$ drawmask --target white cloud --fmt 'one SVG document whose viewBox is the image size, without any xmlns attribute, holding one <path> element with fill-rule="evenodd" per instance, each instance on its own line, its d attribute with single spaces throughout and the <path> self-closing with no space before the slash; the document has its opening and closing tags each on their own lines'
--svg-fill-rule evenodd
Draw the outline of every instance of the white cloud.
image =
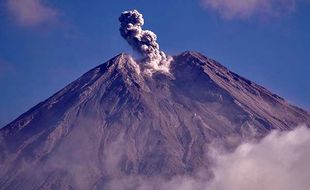
<svg viewBox="0 0 310 190">
<path fill-rule="evenodd" d="M 132 176 L 114 179 L 108 184 L 109 189 L 116 190 L 134 189 L 141 190 L 156 190 L 154 189 L 168 190 L 172 189 L 177 190 L 264 190 L 308 190 L 310 186 L 310 129 L 305 127 L 299 127 L 292 131 L 288 132 L 283 132 L 273 131 L 266 137 L 256 144 L 250 143 L 242 143 L 233 153 L 219 153 L 217 147 L 212 146 L 211 156 L 214 160 L 214 164 L 211 168 L 214 175 L 213 179 L 207 180 L 208 176 L 206 171 L 201 171 L 197 173 L 192 177 L 181 176 L 177 176 L 169 180 L 162 178 L 145 178 L 141 176 Z"/>
<path fill-rule="evenodd" d="M 305 127 L 301 127 L 286 133 L 273 132 L 257 144 L 253 144 L 245 143 L 238 147 L 236 151 L 230 154 L 218 155 L 216 156 L 217 164 L 214 168 L 215 177 L 208 186 L 210 190 L 262 190 L 290 190 L 294 189 L 303 190 L 308 190 L 310 186 L 310 130 Z"/>
<path fill-rule="evenodd" d="M 271 17 L 284 15 L 291 12 L 295 10 L 295 7 L 297 0 L 202 0 L 202 2 L 205 7 L 218 13 L 224 18 L 229 19 L 237 18 L 242 19 L 248 18 L 254 16 Z"/>
<path fill-rule="evenodd" d="M 10 15 L 14 18 L 17 23 L 18 24 L 22 26 L 31 26 L 57 20 L 58 12 L 56 9 L 52 8 L 45 3 L 45 1 L 41 0 L 7 0 L 7 8 L 9 12 Z"/>
</svg>

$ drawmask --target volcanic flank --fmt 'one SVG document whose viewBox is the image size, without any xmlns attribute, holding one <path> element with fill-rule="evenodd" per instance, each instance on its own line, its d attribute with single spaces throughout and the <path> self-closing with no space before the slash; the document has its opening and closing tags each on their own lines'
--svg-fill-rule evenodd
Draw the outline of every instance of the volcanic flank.
<svg viewBox="0 0 310 190">
<path fill-rule="evenodd" d="M 167 178 L 177 175 L 192 175 L 201 168 L 208 168 L 209 161 L 206 155 L 208 143 L 217 141 L 229 149 L 235 147 L 241 140 L 264 137 L 272 129 L 287 130 L 301 123 L 310 124 L 310 117 L 308 113 L 296 107 L 289 105 L 286 101 L 262 87 L 231 72 L 216 62 L 196 52 L 185 52 L 175 57 L 170 69 L 171 75 L 166 75 L 159 72 L 154 73 L 152 77 L 139 72 L 139 66 L 133 58 L 126 54 L 121 54 L 107 62 L 91 70 L 75 81 L 45 101 L 37 105 L 8 125 L 1 129 L 0 176 L 0 189 L 21 189 L 50 188 L 65 189 L 69 188 L 78 189 L 108 188 L 111 181 L 128 176 L 151 177 L 158 176 Z"/>
<path fill-rule="evenodd" d="M 289 104 L 285 100 L 262 87 L 230 71 L 219 63 L 196 52 L 187 51 L 171 58 L 169 73 L 153 71 L 153 76 L 141 71 L 145 61 L 139 62 L 127 54 L 121 54 L 91 70 L 46 100 L 40 103 L 0 130 L 0 189 L 137 189 L 136 179 L 170 179 L 175 176 L 194 176 L 202 169 L 207 171 L 206 179 L 212 178 L 212 173 L 209 169 L 208 144 L 216 143 L 231 151 L 241 142 L 247 140 L 258 140 L 267 135 L 272 129 L 289 130 L 300 124 L 310 124 L 310 115 L 305 111 Z M 120 188 L 114 184 L 124 182 L 124 178 L 130 181 Z M 162 189 L 157 183 L 144 189 Z"/>
</svg>

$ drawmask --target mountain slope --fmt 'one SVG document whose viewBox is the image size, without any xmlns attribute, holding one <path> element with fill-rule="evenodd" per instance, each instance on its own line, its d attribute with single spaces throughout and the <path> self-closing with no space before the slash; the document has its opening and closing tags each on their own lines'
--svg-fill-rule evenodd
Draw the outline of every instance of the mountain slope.
<svg viewBox="0 0 310 190">
<path fill-rule="evenodd" d="M 301 109 L 290 105 L 283 99 L 260 86 L 230 71 L 215 61 L 211 60 L 196 52 L 186 52 L 174 57 L 169 75 L 159 73 L 155 73 L 151 76 L 143 74 L 142 69 L 129 55 L 121 54 L 107 62 L 91 70 L 75 81 L 46 100 L 25 113 L 8 125 L 1 129 L 0 144 L 0 189 L 98 189 L 107 188 L 111 180 L 127 176 L 137 176 L 148 177 L 159 176 L 168 178 L 177 175 L 192 175 L 202 168 L 208 168 L 209 161 L 206 155 L 209 143 L 218 143 L 229 149 L 233 149 L 243 140 L 259 139 L 267 134 L 271 129 L 288 130 L 300 124 L 310 124 L 310 114 Z"/>
</svg>

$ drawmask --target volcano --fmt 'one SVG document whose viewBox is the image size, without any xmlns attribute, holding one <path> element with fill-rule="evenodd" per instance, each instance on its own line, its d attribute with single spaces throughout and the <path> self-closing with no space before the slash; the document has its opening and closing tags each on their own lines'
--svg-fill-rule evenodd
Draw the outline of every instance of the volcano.
<svg viewBox="0 0 310 190">
<path fill-rule="evenodd" d="M 140 64 L 129 55 L 123 53 L 91 70 L 46 100 L 37 105 L 0 130 L 0 189 L 111 189 L 111 182 L 126 177 L 137 176 L 143 178 L 150 178 L 159 177 L 168 179 L 174 176 L 189 176 L 193 175 L 202 168 L 209 169 L 210 161 L 207 156 L 208 150 L 208 144 L 216 143 L 228 150 L 233 150 L 240 142 L 258 140 L 264 137 L 273 129 L 281 130 L 290 130 L 301 124 L 310 125 L 310 114 L 303 110 L 290 104 L 282 98 L 261 86 L 242 77 L 230 71 L 219 63 L 196 52 L 188 51 L 174 57 L 170 65 L 170 73 L 155 72 L 151 75 L 144 73 Z"/>
</svg>

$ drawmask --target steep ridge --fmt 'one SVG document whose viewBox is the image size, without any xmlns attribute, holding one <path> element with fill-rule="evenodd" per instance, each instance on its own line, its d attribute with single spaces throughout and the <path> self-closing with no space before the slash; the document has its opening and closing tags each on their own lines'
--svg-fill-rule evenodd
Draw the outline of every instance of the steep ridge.
<svg viewBox="0 0 310 190">
<path fill-rule="evenodd" d="M 196 52 L 189 51 L 176 56 L 171 64 L 170 74 L 156 73 L 151 76 L 143 73 L 142 67 L 126 54 L 120 54 L 109 61 L 91 70 L 55 94 L 44 102 L 40 103 L 0 130 L 0 189 L 102 189 L 107 188 L 109 181 L 126 176 L 139 176 L 148 177 L 159 176 L 168 178 L 177 175 L 192 175 L 202 168 L 208 168 L 209 164 L 207 155 L 209 143 L 218 143 L 229 149 L 236 147 L 241 141 L 260 139 L 269 133 L 271 129 L 289 130 L 301 124 L 310 124 L 310 115 L 306 111 L 288 104 L 285 100 L 262 87 L 230 71 L 218 63 Z"/>
</svg>

